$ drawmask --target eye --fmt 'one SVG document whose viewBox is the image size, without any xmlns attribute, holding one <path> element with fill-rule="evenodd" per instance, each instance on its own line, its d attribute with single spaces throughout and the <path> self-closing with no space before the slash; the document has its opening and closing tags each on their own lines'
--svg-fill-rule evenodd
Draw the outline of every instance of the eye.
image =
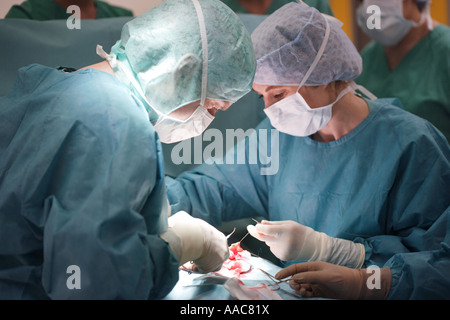
<svg viewBox="0 0 450 320">
<path fill-rule="evenodd" d="M 281 92 L 281 93 L 276 94 L 275 93 L 274 98 L 278 100 L 283 98 L 285 96 L 285 92 Z"/>
</svg>

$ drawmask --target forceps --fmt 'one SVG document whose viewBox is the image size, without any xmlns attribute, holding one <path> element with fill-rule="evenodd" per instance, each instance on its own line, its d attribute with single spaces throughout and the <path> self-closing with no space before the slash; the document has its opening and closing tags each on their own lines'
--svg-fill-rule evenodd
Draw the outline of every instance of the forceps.
<svg viewBox="0 0 450 320">
<path fill-rule="evenodd" d="M 274 283 L 268 285 L 273 291 L 277 291 L 278 290 L 282 291 L 286 294 L 288 294 L 296 298 L 302 298 L 302 296 L 292 291 L 289 291 L 282 288 L 280 286 L 281 283 L 288 283 L 290 279 L 290 278 L 282 280 L 278 280 L 273 276 L 267 272 L 260 268 L 256 268 L 259 270 L 269 277 L 268 278 Z"/>
<path fill-rule="evenodd" d="M 281 283 L 288 283 L 290 279 L 279 280 L 277 279 L 273 276 L 264 270 L 258 267 L 256 268 L 265 274 L 265 275 L 269 277 L 269 278 L 273 283 L 274 284 L 269 284 L 270 287 L 273 287 L 273 291 L 274 289 L 275 291 L 281 289 L 279 285 Z"/>
</svg>

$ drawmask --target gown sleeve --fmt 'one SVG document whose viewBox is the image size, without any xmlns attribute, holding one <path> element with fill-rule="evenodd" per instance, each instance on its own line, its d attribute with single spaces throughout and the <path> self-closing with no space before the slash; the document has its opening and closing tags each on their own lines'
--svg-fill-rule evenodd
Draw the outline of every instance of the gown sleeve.
<svg viewBox="0 0 450 320">
<path fill-rule="evenodd" d="M 42 284 L 48 296 L 53 299 L 156 299 L 164 297 L 173 287 L 178 279 L 178 262 L 168 244 L 158 236 L 167 228 L 168 205 L 165 189 L 161 146 L 153 128 L 129 94 L 124 94 L 125 87 L 108 86 L 109 79 L 102 78 L 90 82 L 87 75 L 83 95 L 78 96 L 75 90 L 57 94 L 58 98 L 45 120 L 36 150 L 34 166 L 34 181 L 30 181 L 28 195 L 32 197 L 45 190 L 47 195 L 43 200 L 44 215 Z M 92 96 L 96 97 L 96 108 L 91 107 Z M 66 103 L 70 106 L 70 111 L 63 107 Z"/>
<path fill-rule="evenodd" d="M 450 297 L 450 227 L 449 220 L 450 170 L 450 154 L 449 147 L 443 135 L 427 122 L 423 122 L 425 126 L 421 132 L 428 132 L 412 142 L 405 149 L 401 157 L 394 187 L 391 189 L 387 205 L 386 234 L 355 240 L 364 243 L 366 250 L 366 256 L 365 267 L 374 264 L 380 266 L 387 266 L 391 268 L 393 279 L 388 299 L 428 299 Z"/>
<path fill-rule="evenodd" d="M 169 201 L 172 207 L 172 212 L 185 211 L 196 217 L 201 218 L 216 226 L 220 225 L 222 221 L 227 221 L 255 216 L 268 216 L 267 204 L 268 195 L 267 175 L 261 174 L 269 161 L 261 156 L 270 154 L 270 143 L 266 143 L 274 132 L 269 129 L 268 121 L 264 121 L 261 125 L 257 127 L 249 137 L 237 144 L 232 150 L 228 151 L 221 164 L 204 164 L 192 171 L 183 173 L 176 179 L 166 177 Z M 239 164 L 237 158 L 243 155 L 247 157 L 243 164 Z M 251 157 L 251 152 L 258 157 Z M 257 145 L 257 151 L 254 150 Z"/>
<path fill-rule="evenodd" d="M 388 299 L 419 299 L 423 300 L 428 299 L 435 299 L 440 300 L 450 298 L 450 232 L 450 206 L 432 227 L 429 231 L 425 232 L 424 237 L 430 237 L 435 236 L 435 242 L 441 241 L 438 245 L 434 246 L 434 250 L 430 249 L 419 252 L 403 253 L 395 254 L 385 265 L 391 268 L 392 276 L 392 284 Z M 444 234 L 444 239 L 441 238 Z"/>
</svg>

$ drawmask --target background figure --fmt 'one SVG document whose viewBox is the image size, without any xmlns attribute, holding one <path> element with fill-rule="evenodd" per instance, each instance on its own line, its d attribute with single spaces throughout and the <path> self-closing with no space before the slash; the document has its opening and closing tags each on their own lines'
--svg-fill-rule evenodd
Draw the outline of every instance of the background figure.
<svg viewBox="0 0 450 320">
<path fill-rule="evenodd" d="M 246 13 L 267 15 L 272 13 L 284 5 L 295 0 L 221 0 L 226 4 L 234 11 L 237 13 Z M 304 0 L 305 3 L 311 6 L 316 8 L 323 13 L 327 14 L 332 15 L 332 11 L 329 5 L 328 0 Z"/>
<path fill-rule="evenodd" d="M 17 18 L 37 20 L 43 20 L 66 19 L 71 16 L 72 13 L 67 13 L 66 11 L 68 6 L 72 5 L 76 5 L 80 7 L 81 15 L 81 19 L 95 19 L 126 16 L 133 16 L 132 11 L 121 7 L 111 5 L 103 1 L 97 0 L 27 0 L 21 4 L 12 6 L 4 18 Z"/>
<path fill-rule="evenodd" d="M 363 72 L 356 82 L 364 86 L 378 97 L 398 97 L 405 109 L 429 121 L 439 129 L 450 142 L 450 28 L 432 20 L 429 13 L 430 0 L 386 0 L 382 1 L 370 0 L 360 1 L 357 11 L 358 23 L 362 30 L 374 40 L 362 51 L 363 65 Z M 381 10 L 381 29 L 368 29 L 367 24 L 370 14 L 366 12 L 369 5 L 378 5 Z"/>
</svg>

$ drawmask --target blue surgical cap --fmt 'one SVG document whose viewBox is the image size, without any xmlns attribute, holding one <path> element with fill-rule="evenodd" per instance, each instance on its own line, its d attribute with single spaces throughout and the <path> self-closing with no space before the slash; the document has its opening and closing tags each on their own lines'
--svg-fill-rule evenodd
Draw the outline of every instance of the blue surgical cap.
<svg viewBox="0 0 450 320">
<path fill-rule="evenodd" d="M 362 71 L 362 59 L 354 45 L 342 29 L 341 25 L 337 19 L 323 15 L 317 10 L 303 3 L 296 3 L 292 2 L 280 8 L 262 22 L 251 35 L 257 60 L 257 67 L 254 83 L 268 85 L 287 85 L 298 86 L 302 81 L 316 57 L 325 37 L 328 19 L 330 27 L 330 34 L 323 54 L 304 85 L 309 86 L 323 85 L 339 80 L 349 81 L 355 79 Z"/>
<path fill-rule="evenodd" d="M 159 114 L 167 114 L 187 104 L 202 99 L 202 84 L 206 86 L 205 98 L 235 102 L 251 90 L 256 66 L 256 61 L 250 36 L 247 30 L 237 15 L 219 0 L 166 0 L 123 26 L 120 40 L 112 48 L 112 53 L 127 72 L 116 72 L 116 76 L 127 85 L 137 87 L 144 97 L 146 107 L 158 111 L 157 115 L 149 110 L 152 120 L 157 120 Z M 202 36 L 201 31 L 206 31 Z"/>
</svg>

